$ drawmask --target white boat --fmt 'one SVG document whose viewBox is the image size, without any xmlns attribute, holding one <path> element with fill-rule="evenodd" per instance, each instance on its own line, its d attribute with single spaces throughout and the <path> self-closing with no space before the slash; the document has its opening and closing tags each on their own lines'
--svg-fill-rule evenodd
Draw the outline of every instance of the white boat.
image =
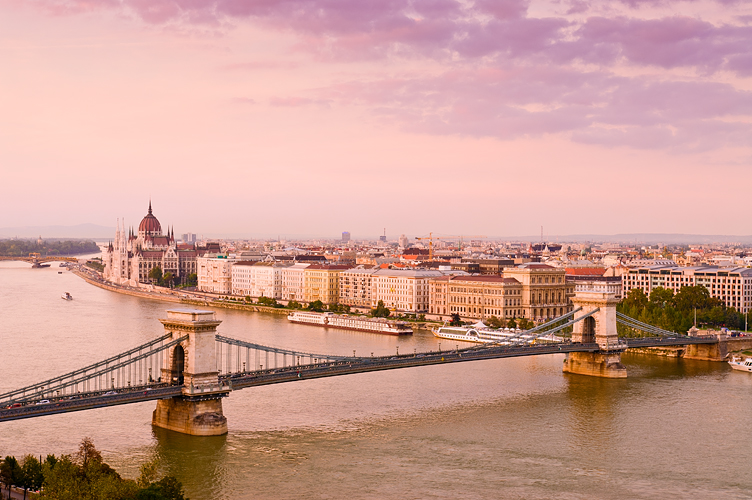
<svg viewBox="0 0 752 500">
<path fill-rule="evenodd" d="M 733 358 L 729 362 L 731 368 L 741 371 L 752 372 L 752 357 L 747 357 L 743 362 L 740 357 L 739 359 Z"/>
<path fill-rule="evenodd" d="M 64 293 L 61 297 L 62 299 L 67 300 L 73 300 L 73 299 L 72 295 L 68 292 L 64 292 Z"/>
<path fill-rule="evenodd" d="M 432 333 L 439 338 L 479 343 L 498 343 L 503 345 L 507 345 L 515 343 L 531 343 L 536 341 L 545 342 L 563 342 L 563 338 L 551 334 L 539 337 L 531 335 L 525 334 L 523 330 L 517 329 L 504 328 L 496 329 L 490 328 L 481 322 L 479 322 L 473 325 L 462 327 L 444 325 L 438 328 L 432 329 Z"/>
<path fill-rule="evenodd" d="M 478 328 L 474 326 L 466 327 L 455 327 L 446 325 L 432 330 L 435 337 L 446 339 L 480 343 L 493 343 L 510 344 L 514 342 L 527 341 L 535 340 L 533 336 L 523 334 L 521 330 L 505 329 Z"/>
<path fill-rule="evenodd" d="M 412 329 L 408 323 L 401 321 L 390 320 L 382 318 L 372 318 L 366 317 L 334 314 L 329 312 L 321 313 L 305 311 L 293 311 L 288 316 L 288 320 L 292 322 L 319 326 L 360 331 L 383 334 L 397 335 L 412 334 Z"/>
</svg>

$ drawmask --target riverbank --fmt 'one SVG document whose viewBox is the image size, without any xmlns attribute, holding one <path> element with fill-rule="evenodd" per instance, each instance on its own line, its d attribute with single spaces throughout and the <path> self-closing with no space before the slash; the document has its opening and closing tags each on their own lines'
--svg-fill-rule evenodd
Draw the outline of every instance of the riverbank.
<svg viewBox="0 0 752 500">
<path fill-rule="evenodd" d="M 103 289 L 122 294 L 143 298 L 200 307 L 216 307 L 241 311 L 280 315 L 288 315 L 292 309 L 278 308 L 256 304 L 249 304 L 211 297 L 193 296 L 188 292 L 167 289 L 161 290 L 145 290 L 137 288 L 115 285 L 104 280 L 94 270 L 87 268 L 78 267 L 71 268 L 71 271 L 88 283 Z M 414 329 L 430 331 L 433 323 L 427 322 L 410 323 Z"/>
</svg>

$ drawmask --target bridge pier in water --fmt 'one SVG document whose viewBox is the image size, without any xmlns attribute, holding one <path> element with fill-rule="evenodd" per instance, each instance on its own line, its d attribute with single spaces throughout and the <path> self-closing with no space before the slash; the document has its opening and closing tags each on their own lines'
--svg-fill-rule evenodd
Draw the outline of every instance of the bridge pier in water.
<svg viewBox="0 0 752 500">
<path fill-rule="evenodd" d="M 601 350 L 594 352 L 578 352 L 568 353 L 563 366 L 563 372 L 607 378 L 627 378 L 627 369 L 621 362 L 621 353 L 624 349 L 619 341 L 616 323 L 616 306 L 618 302 L 614 294 L 605 291 L 584 287 L 577 290 L 575 295 L 572 299 L 575 309 L 582 308 L 581 314 L 594 313 L 573 325 L 572 339 L 573 343 L 581 343 L 588 344 L 597 343 Z"/>
<path fill-rule="evenodd" d="M 161 378 L 170 384 L 183 386 L 181 395 L 169 399 L 159 400 L 153 414 L 152 425 L 190 435 L 205 436 L 222 435 L 228 433 L 227 418 L 223 415 L 222 400 L 229 393 L 229 387 L 220 385 L 217 368 L 215 344 L 216 328 L 222 322 L 215 319 L 214 312 L 189 309 L 168 310 L 168 319 L 160 319 L 171 338 L 176 340 L 187 335 L 188 339 L 169 349 L 164 351 Z"/>
</svg>

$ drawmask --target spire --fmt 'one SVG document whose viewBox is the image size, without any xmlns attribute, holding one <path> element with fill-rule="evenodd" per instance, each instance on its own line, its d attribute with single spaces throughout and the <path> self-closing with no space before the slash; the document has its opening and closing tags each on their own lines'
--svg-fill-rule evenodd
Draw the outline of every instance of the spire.
<svg viewBox="0 0 752 500">
<path fill-rule="evenodd" d="M 149 204 L 148 213 L 150 215 L 152 215 L 152 209 L 151 200 L 149 200 Z"/>
</svg>

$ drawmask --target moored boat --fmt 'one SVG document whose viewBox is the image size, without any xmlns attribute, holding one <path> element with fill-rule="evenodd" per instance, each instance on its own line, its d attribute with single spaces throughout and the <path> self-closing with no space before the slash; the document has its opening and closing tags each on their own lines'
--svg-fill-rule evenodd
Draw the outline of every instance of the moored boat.
<svg viewBox="0 0 752 500">
<path fill-rule="evenodd" d="M 61 297 L 62 299 L 67 300 L 73 300 L 73 299 L 72 295 L 68 292 L 64 292 Z"/>
<path fill-rule="evenodd" d="M 394 335 L 408 335 L 413 333 L 412 329 L 408 323 L 401 321 L 390 320 L 382 318 L 373 318 L 345 315 L 339 315 L 332 313 L 320 313 L 305 311 L 293 311 L 288 316 L 288 320 L 297 323 L 374 333 Z"/>
<path fill-rule="evenodd" d="M 729 363 L 732 369 L 741 371 L 752 372 L 752 357 L 747 357 L 743 362 L 740 357 L 739 359 L 733 358 L 729 361 Z"/>
<path fill-rule="evenodd" d="M 449 326 L 445 325 L 431 330 L 434 336 L 444 339 L 480 343 L 495 343 L 505 345 L 523 343 L 530 343 L 538 341 L 549 342 L 562 342 L 563 338 L 555 336 L 553 334 L 542 336 L 527 335 L 524 330 L 507 328 L 499 329 L 490 328 L 481 323 L 469 326 Z"/>
</svg>

